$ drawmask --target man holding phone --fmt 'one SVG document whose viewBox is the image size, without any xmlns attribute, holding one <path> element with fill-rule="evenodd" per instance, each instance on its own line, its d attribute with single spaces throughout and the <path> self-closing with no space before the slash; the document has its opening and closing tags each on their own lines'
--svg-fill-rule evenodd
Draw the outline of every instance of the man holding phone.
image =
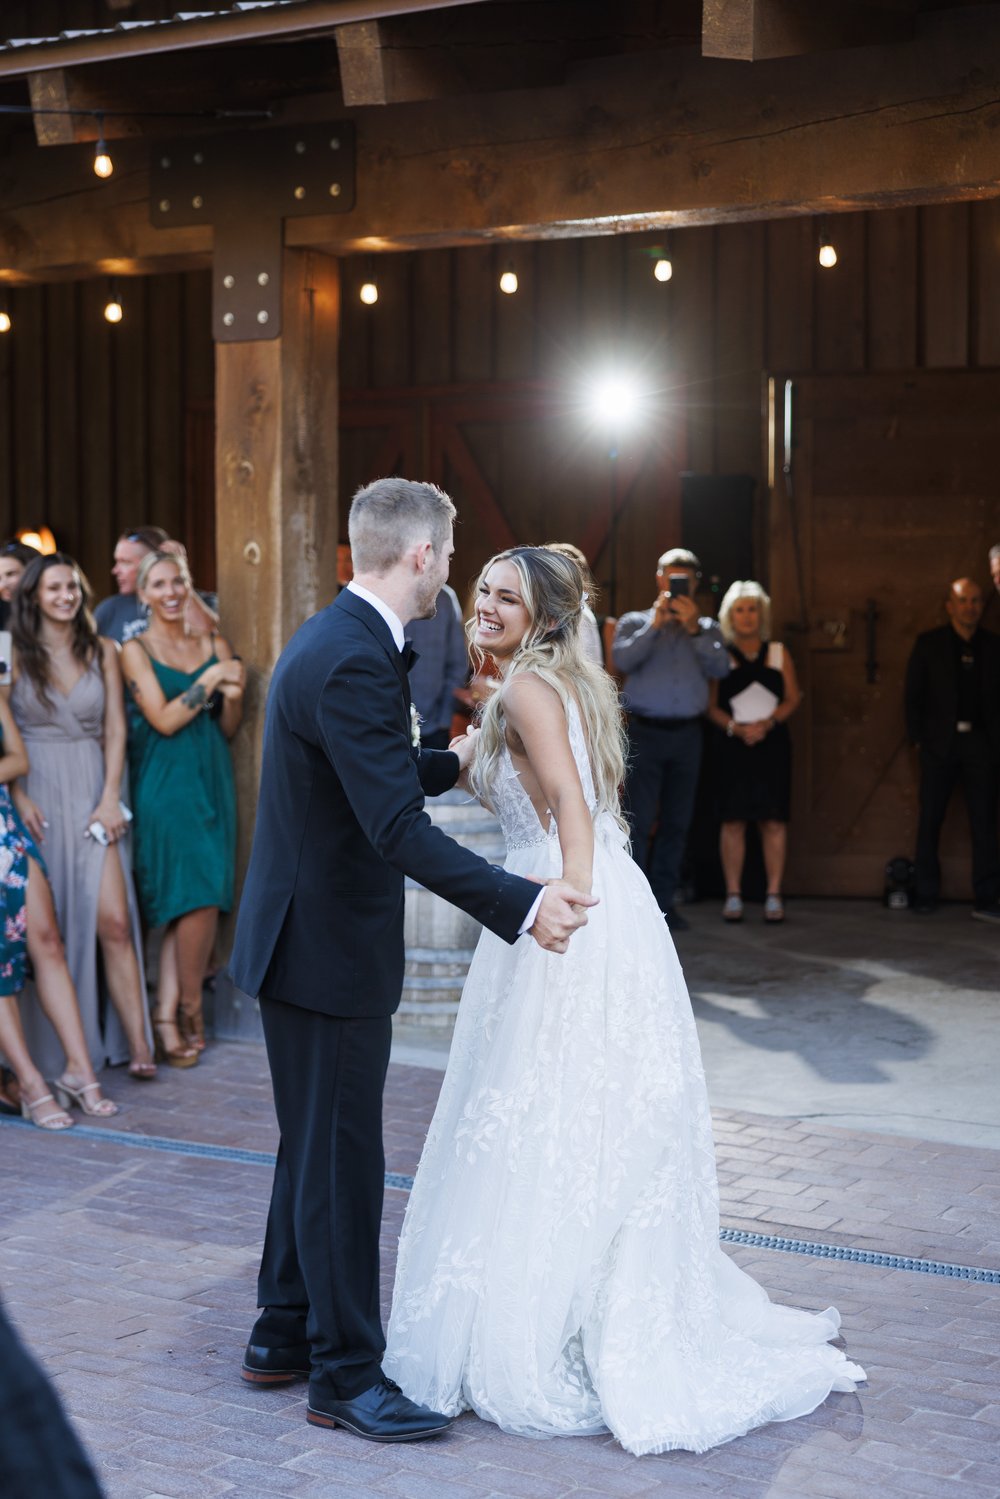
<svg viewBox="0 0 1000 1499">
<path fill-rule="evenodd" d="M 700 618 L 694 596 L 702 570 L 694 553 L 677 547 L 660 556 L 657 571 L 657 597 L 651 609 L 627 613 L 618 622 L 611 651 L 616 669 L 625 676 L 622 696 L 629 720 L 630 751 L 623 806 L 629 821 L 633 858 L 647 873 L 652 889 L 672 931 L 686 928 L 686 923 L 673 907 L 686 840 L 694 806 L 702 749 L 701 718 L 708 705 L 708 680 L 725 678 L 731 667 L 718 625 L 710 618 Z"/>
</svg>

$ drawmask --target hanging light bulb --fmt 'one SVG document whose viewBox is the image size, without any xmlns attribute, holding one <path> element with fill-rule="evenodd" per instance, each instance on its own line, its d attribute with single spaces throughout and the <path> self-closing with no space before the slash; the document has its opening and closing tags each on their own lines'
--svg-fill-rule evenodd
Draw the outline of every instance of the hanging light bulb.
<svg viewBox="0 0 1000 1499">
<path fill-rule="evenodd" d="M 516 293 L 518 289 L 518 277 L 512 266 L 508 265 L 499 278 L 499 288 L 505 295 L 512 295 Z"/>
<path fill-rule="evenodd" d="M 366 305 L 374 305 L 378 300 L 378 290 L 377 285 L 374 280 L 367 280 L 362 285 L 360 289 L 359 296 L 362 303 Z"/>
<path fill-rule="evenodd" d="M 826 229 L 825 221 L 821 221 L 819 238 L 818 261 L 821 267 L 829 269 L 837 265 L 838 261 L 837 251 L 831 241 Z"/>
<path fill-rule="evenodd" d="M 112 175 L 114 168 L 113 162 L 108 152 L 103 133 L 103 116 L 98 116 L 98 140 L 96 144 L 93 168 L 96 175 L 102 179 L 107 179 Z"/>
<path fill-rule="evenodd" d="M 104 319 L 111 324 L 119 324 L 123 318 L 123 308 L 117 284 L 113 281 L 110 287 L 108 300 L 104 308 Z"/>
<path fill-rule="evenodd" d="M 657 281 L 663 283 L 669 281 L 672 277 L 673 272 L 671 259 L 662 257 L 656 260 L 654 267 L 654 276 Z"/>
<path fill-rule="evenodd" d="M 12 320 L 5 306 L 0 306 L 0 334 L 5 334 L 11 331 L 12 325 Z"/>
</svg>

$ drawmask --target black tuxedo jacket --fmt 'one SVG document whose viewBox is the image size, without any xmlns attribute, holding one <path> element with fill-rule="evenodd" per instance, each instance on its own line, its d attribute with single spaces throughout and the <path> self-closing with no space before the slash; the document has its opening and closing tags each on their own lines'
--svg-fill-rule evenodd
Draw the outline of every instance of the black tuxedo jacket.
<svg viewBox="0 0 1000 1499">
<path fill-rule="evenodd" d="M 955 747 L 958 712 L 958 665 L 955 629 L 949 624 L 918 635 L 907 668 L 905 690 L 907 733 L 911 741 L 939 757 L 947 757 Z M 981 628 L 977 631 L 977 649 L 981 654 L 979 681 L 978 725 L 986 734 L 993 756 L 1000 759 L 1000 636 Z"/>
<path fill-rule="evenodd" d="M 537 885 L 496 868 L 453 841 L 433 825 L 423 808 L 424 795 L 447 791 L 458 777 L 458 757 L 447 751 L 415 751 L 411 745 L 410 695 L 404 666 L 387 625 L 375 609 L 346 589 L 333 604 L 307 621 L 290 641 L 275 669 L 267 704 L 260 790 L 252 852 L 237 923 L 231 973 L 243 991 L 340 1017 L 385 1016 L 398 1008 L 404 972 L 403 905 L 405 874 L 458 906 L 511 943 L 538 893 Z"/>
</svg>

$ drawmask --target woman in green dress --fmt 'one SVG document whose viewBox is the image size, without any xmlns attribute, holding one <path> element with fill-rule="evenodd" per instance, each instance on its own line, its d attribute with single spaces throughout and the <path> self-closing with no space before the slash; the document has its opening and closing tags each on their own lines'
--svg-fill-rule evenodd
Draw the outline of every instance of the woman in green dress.
<svg viewBox="0 0 1000 1499">
<path fill-rule="evenodd" d="M 173 1066 L 193 1066 L 204 1047 L 201 989 L 214 942 L 219 912 L 232 906 L 236 827 L 235 787 L 228 743 L 242 720 L 244 668 L 223 636 L 191 632 L 183 619 L 192 580 L 184 558 L 156 550 L 144 559 L 138 575 L 138 594 L 151 615 L 147 631 L 123 645 L 121 660 L 126 683 L 141 716 L 130 738 L 131 793 L 135 820 L 135 877 L 147 925 L 166 928 L 161 951 L 154 1022 L 159 1055 Z"/>
</svg>

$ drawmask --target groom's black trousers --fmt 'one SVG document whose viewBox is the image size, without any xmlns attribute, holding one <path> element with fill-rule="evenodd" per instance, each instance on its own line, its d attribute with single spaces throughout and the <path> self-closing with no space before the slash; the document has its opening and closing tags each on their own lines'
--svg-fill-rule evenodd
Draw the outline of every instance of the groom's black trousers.
<svg viewBox="0 0 1000 1499">
<path fill-rule="evenodd" d="M 379 1242 L 384 1186 L 382 1099 L 391 1041 L 391 1018 L 338 1018 L 261 996 L 260 1008 L 281 1135 L 258 1285 L 258 1304 L 263 1310 L 249 1341 L 262 1346 L 280 1347 L 308 1341 L 312 1354 L 311 1393 L 349 1400 L 379 1380 L 384 1342 L 379 1299 Z"/>
</svg>

